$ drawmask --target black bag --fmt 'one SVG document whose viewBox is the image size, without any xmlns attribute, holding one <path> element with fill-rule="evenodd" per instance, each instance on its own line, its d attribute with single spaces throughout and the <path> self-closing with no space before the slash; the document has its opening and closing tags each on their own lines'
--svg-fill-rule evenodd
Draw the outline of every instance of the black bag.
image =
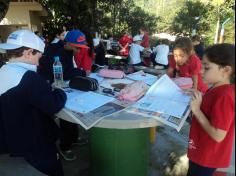
<svg viewBox="0 0 236 176">
<path fill-rule="evenodd" d="M 99 85 L 97 80 L 93 78 L 78 76 L 73 77 L 70 81 L 69 84 L 69 86 L 70 88 L 79 90 L 84 91 L 94 91 L 98 89 Z"/>
</svg>

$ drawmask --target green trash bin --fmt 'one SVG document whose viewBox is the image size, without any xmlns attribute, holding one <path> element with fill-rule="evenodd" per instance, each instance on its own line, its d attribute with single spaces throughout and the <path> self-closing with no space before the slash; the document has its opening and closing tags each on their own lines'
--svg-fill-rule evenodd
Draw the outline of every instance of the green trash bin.
<svg viewBox="0 0 236 176">
<path fill-rule="evenodd" d="M 148 176 L 149 151 L 149 128 L 131 129 L 118 129 L 96 128 L 92 128 L 89 133 L 90 135 L 90 145 L 91 167 L 91 175 L 94 176 Z"/>
</svg>

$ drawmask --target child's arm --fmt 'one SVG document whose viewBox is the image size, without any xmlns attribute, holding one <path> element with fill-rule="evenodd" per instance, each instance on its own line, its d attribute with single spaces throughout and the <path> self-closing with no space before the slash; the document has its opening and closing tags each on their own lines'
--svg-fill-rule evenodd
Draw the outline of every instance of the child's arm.
<svg viewBox="0 0 236 176">
<path fill-rule="evenodd" d="M 167 75 L 170 77 L 174 77 L 174 68 L 170 67 L 169 67 L 167 71 Z"/>
<path fill-rule="evenodd" d="M 127 43 L 124 48 L 127 48 L 129 45 L 129 43 Z"/>
<path fill-rule="evenodd" d="M 204 114 L 201 110 L 200 108 L 202 101 L 202 96 L 200 92 L 199 91 L 195 91 L 193 96 L 192 98 L 191 107 L 192 111 L 196 118 L 199 123 L 202 127 L 208 134 L 211 138 L 217 142 L 219 142 L 223 141 L 226 136 L 227 133 L 228 132 L 220 129 L 218 129 L 211 125 L 211 124 Z"/>
<path fill-rule="evenodd" d="M 197 91 L 198 89 L 198 75 L 192 75 L 193 85 L 193 89 Z"/>
</svg>

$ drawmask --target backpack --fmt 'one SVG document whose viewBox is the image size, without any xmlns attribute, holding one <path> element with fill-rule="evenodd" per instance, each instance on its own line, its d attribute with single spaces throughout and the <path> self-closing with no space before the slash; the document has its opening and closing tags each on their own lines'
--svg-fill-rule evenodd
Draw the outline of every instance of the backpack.
<svg viewBox="0 0 236 176">
<path fill-rule="evenodd" d="M 98 89 L 99 85 L 97 80 L 93 78 L 88 77 L 76 76 L 72 78 L 69 82 L 69 86 L 70 88 L 79 90 L 84 91 L 94 91 Z"/>
<path fill-rule="evenodd" d="M 100 76 L 107 78 L 115 78 L 120 79 L 125 77 L 125 73 L 123 71 L 119 70 L 102 69 L 101 69 L 98 74 Z"/>
</svg>

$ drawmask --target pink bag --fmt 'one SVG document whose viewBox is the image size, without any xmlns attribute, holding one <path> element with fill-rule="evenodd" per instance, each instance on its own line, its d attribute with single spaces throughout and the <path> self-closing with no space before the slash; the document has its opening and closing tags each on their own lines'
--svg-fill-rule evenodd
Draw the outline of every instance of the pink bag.
<svg viewBox="0 0 236 176">
<path fill-rule="evenodd" d="M 133 102 L 136 101 L 144 95 L 148 89 L 148 88 L 147 84 L 143 81 L 136 81 L 136 82 L 129 84 L 123 89 L 120 92 L 118 96 L 119 101 L 120 100 L 124 100 Z"/>
<path fill-rule="evenodd" d="M 101 69 L 98 74 L 100 76 L 108 78 L 115 78 L 119 79 L 124 78 L 125 74 L 123 71 L 117 70 L 103 69 Z"/>
<path fill-rule="evenodd" d="M 172 79 L 180 88 L 185 89 L 189 89 L 193 87 L 193 83 L 192 78 L 186 77 L 177 77 L 179 78 L 174 78 Z"/>
</svg>

